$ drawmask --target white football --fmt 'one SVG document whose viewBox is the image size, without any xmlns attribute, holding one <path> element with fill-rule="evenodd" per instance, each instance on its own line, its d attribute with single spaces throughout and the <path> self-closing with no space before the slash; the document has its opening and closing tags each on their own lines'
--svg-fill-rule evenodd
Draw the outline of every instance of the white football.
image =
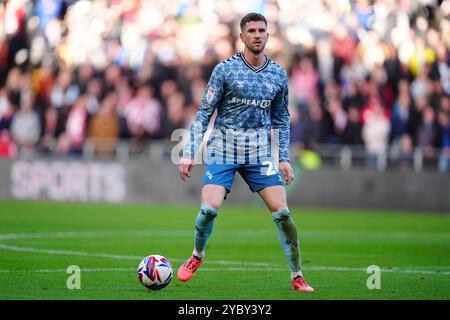
<svg viewBox="0 0 450 320">
<path fill-rule="evenodd" d="M 157 290 L 161 289 L 165 287 L 171 282 L 173 274 L 173 269 L 168 259 L 163 256 L 159 255 L 150 255 L 142 259 L 138 267 L 137 273 L 138 279 L 145 287 L 151 290 Z"/>
</svg>

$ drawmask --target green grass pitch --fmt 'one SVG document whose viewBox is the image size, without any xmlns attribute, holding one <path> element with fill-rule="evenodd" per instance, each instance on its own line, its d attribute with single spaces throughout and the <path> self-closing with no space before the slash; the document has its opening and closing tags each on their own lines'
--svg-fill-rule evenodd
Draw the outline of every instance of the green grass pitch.
<svg viewBox="0 0 450 320">
<path fill-rule="evenodd" d="M 0 299 L 164 299 L 168 300 L 215 299 L 263 300 L 316 299 L 450 299 L 450 219 L 449 215 L 381 212 L 374 211 L 291 208 L 299 232 L 304 275 L 310 284 L 317 290 L 313 293 L 300 293 L 292 290 L 286 261 L 279 244 L 276 228 L 265 208 L 258 206 L 241 207 L 225 204 L 219 213 L 212 236 L 208 243 L 206 261 L 190 282 L 182 283 L 175 277 L 167 287 L 159 291 L 148 291 L 137 280 L 136 269 L 141 259 L 148 254 L 164 254 L 170 261 L 175 269 L 191 254 L 193 245 L 193 226 L 198 207 L 193 206 L 127 204 L 92 204 L 2 201 L 0 203 Z M 368 290 L 366 283 L 369 276 L 367 269 L 371 264 L 381 267 L 381 289 Z M 81 268 L 81 289 L 69 290 L 66 285 L 69 275 L 66 268 L 74 264 Z"/>
</svg>

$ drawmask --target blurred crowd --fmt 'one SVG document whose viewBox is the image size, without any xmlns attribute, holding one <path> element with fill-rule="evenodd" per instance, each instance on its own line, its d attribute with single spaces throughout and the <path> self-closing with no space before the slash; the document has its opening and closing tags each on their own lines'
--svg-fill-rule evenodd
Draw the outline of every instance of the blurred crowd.
<svg viewBox="0 0 450 320">
<path fill-rule="evenodd" d="M 266 53 L 289 72 L 290 79 L 291 142 L 296 150 L 315 149 L 320 145 L 360 145 L 366 150 L 368 165 L 375 165 L 378 159 L 389 152 L 402 168 L 411 168 L 414 150 L 421 150 L 425 158 L 439 165 L 442 170 L 450 170 L 450 1 L 404 0 L 323 0 L 319 1 L 297 0 L 137 0 L 133 1 L 107 0 L 80 1 L 70 0 L 0 0 L 0 156 L 6 157 L 43 152 L 55 155 L 80 154 L 86 141 L 92 144 L 99 155 L 113 154 L 119 141 L 125 139 L 137 150 L 147 141 L 170 139 L 173 129 L 189 127 L 200 104 L 206 84 L 215 64 L 243 49 L 239 39 L 239 22 L 242 16 L 253 10 L 266 16 L 270 35 Z"/>
</svg>

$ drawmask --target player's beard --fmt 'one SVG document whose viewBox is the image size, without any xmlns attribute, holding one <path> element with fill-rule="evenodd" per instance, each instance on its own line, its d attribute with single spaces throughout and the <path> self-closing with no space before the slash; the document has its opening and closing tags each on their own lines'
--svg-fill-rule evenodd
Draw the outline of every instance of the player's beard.
<svg viewBox="0 0 450 320">
<path fill-rule="evenodd" d="M 246 45 L 247 49 L 251 52 L 256 55 L 259 54 L 264 51 L 266 43 L 267 42 L 261 42 L 261 45 L 258 47 L 254 45 L 250 44 Z"/>
</svg>

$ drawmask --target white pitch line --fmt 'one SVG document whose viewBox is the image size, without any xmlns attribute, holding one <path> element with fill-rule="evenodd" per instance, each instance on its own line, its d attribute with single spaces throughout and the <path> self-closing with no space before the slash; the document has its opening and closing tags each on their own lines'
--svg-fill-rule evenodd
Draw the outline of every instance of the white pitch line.
<svg viewBox="0 0 450 320">
<path fill-rule="evenodd" d="M 49 232 L 25 233 L 20 233 L 0 234 L 0 240 L 30 239 L 38 239 L 67 238 L 98 238 L 107 237 L 128 236 L 132 235 L 135 236 L 147 236 L 170 237 L 188 235 L 192 235 L 194 231 L 182 230 L 151 230 L 153 231 L 145 230 L 112 230 L 108 231 L 83 231 Z"/>
<path fill-rule="evenodd" d="M 100 253 L 92 253 L 76 251 L 50 249 L 46 249 L 27 247 L 22 247 L 0 244 L 0 249 L 12 251 L 23 252 L 42 253 L 54 255 L 70 255 L 88 257 L 94 257 L 109 258 L 127 260 L 138 260 L 143 258 L 139 256 L 123 255 Z M 280 265 L 276 265 L 272 263 L 251 262 L 237 261 L 209 260 L 205 263 L 220 265 L 244 265 L 249 267 L 210 268 L 204 268 L 201 270 L 210 271 L 240 271 L 253 270 L 257 271 L 278 270 L 287 270 L 287 268 Z M 430 270 L 404 269 L 395 267 L 393 268 L 385 268 L 379 269 L 383 272 L 394 273 L 410 273 L 423 274 L 446 275 L 450 275 L 450 271 L 441 272 Z M 366 272 L 366 268 L 328 266 L 304 266 L 303 270 L 322 271 L 349 271 Z M 167 258 L 171 261 L 184 261 L 184 260 L 173 258 Z M 8 270 L 0 270 L 0 272 L 8 272 Z M 118 268 L 118 272 L 123 268 Z M 98 270 L 106 270 L 101 268 Z"/>
<path fill-rule="evenodd" d="M 68 271 L 65 269 L 45 269 L 23 270 L 16 270 L 0 269 L 0 273 L 29 273 L 27 272 L 36 273 L 62 273 Z M 80 270 L 83 272 L 108 272 L 113 271 L 126 272 L 136 270 L 135 268 L 81 268 Z"/>
<path fill-rule="evenodd" d="M 404 269 L 397 267 L 391 268 L 380 268 L 380 272 L 393 273 L 405 273 L 428 274 L 433 274 L 450 275 L 450 271 L 440 272 L 432 270 L 426 270 L 408 269 Z M 346 267 L 324 266 L 306 266 L 302 268 L 306 270 L 321 271 L 351 271 L 366 272 L 367 270 L 366 268 Z"/>
<path fill-rule="evenodd" d="M 33 239 L 46 239 L 83 238 L 96 238 L 113 237 L 136 236 L 161 237 L 177 237 L 184 236 L 189 237 L 193 236 L 194 232 L 193 230 L 181 229 L 174 229 L 170 230 L 120 230 L 98 231 L 67 231 L 24 233 L 12 233 L 0 234 L 0 240 Z M 265 237 L 269 235 L 274 235 L 274 232 L 266 230 L 236 230 L 234 231 L 221 231 L 217 232 L 217 237 L 228 236 L 248 238 L 246 237 Z"/>
<path fill-rule="evenodd" d="M 303 269 L 310 271 L 349 271 L 364 272 L 367 270 L 363 268 L 342 267 L 324 266 L 310 266 Z M 222 268 L 207 268 L 202 268 L 202 272 L 222 272 L 235 271 L 239 272 L 244 271 L 258 271 L 267 272 L 268 268 L 241 267 L 241 268 L 236 267 Z M 67 269 L 46 269 L 24 270 L 14 270 L 0 269 L 0 273 L 65 273 Z M 135 272 L 137 268 L 80 268 L 81 272 L 109 272 L 113 271 L 120 272 Z M 433 274 L 450 275 L 450 272 L 421 271 L 419 270 L 404 270 L 397 268 L 392 269 L 381 269 L 381 272 L 413 273 L 420 274 Z M 269 270 L 276 271 L 287 271 L 287 268 L 282 268 L 278 267 L 274 268 L 273 267 Z"/>
<path fill-rule="evenodd" d="M 202 271 L 209 272 L 237 271 L 260 271 L 267 272 L 267 268 L 251 268 L 253 267 L 247 268 L 244 267 L 240 268 L 233 267 L 225 268 L 211 268 L 205 267 L 207 268 L 202 268 Z M 66 272 L 66 269 L 46 269 L 24 270 L 14 270 L 0 269 L 0 273 L 25 273 L 29 272 L 36 273 L 61 273 Z M 112 271 L 123 272 L 136 272 L 138 268 L 80 268 L 80 272 L 108 272 Z M 271 268 L 271 270 L 280 271 L 286 271 L 288 268 Z"/>
<path fill-rule="evenodd" d="M 138 260 L 143 258 L 142 256 L 122 255 L 102 253 L 93 253 L 76 251 L 66 250 L 51 249 L 47 249 L 28 247 L 22 247 L 3 244 L 0 243 L 0 249 L 19 252 L 43 253 L 53 255 L 67 255 L 89 257 L 94 257 L 107 258 L 127 260 Z M 253 262 L 231 261 L 223 261 L 220 260 L 216 261 L 207 261 L 211 264 L 228 265 L 247 265 L 259 267 L 271 267 L 278 266 L 271 263 Z M 181 259 L 171 258 L 168 260 L 175 261 L 185 261 Z M 282 267 L 279 264 L 278 267 Z"/>
<path fill-rule="evenodd" d="M 54 232 L 18 233 L 0 234 L 0 240 L 29 239 L 73 238 L 96 238 L 122 236 L 145 236 L 168 237 L 191 236 L 194 231 L 183 229 L 176 229 L 174 230 L 120 230 L 98 231 L 62 231 Z M 402 238 L 407 239 L 412 237 L 416 238 L 420 237 L 441 238 L 450 239 L 450 234 L 446 233 L 435 234 L 431 233 L 386 232 L 349 231 L 332 231 L 310 230 L 299 231 L 305 236 L 312 237 L 341 237 L 347 239 L 355 235 L 362 234 L 366 236 L 377 238 L 383 237 L 387 238 Z M 232 231 L 223 230 L 215 232 L 216 237 L 226 236 L 241 237 L 265 237 L 275 234 L 271 231 L 267 230 L 238 230 Z"/>
<path fill-rule="evenodd" d="M 143 258 L 138 256 L 122 255 L 111 254 L 101 253 L 92 253 L 76 251 L 64 250 L 50 249 L 46 249 L 27 247 L 21 247 L 8 245 L 4 244 L 0 244 L 0 249 L 12 251 L 22 252 L 43 253 L 53 255 L 71 255 L 75 256 L 96 257 L 106 258 L 119 259 L 129 259 L 131 260 L 140 259 Z"/>
</svg>

